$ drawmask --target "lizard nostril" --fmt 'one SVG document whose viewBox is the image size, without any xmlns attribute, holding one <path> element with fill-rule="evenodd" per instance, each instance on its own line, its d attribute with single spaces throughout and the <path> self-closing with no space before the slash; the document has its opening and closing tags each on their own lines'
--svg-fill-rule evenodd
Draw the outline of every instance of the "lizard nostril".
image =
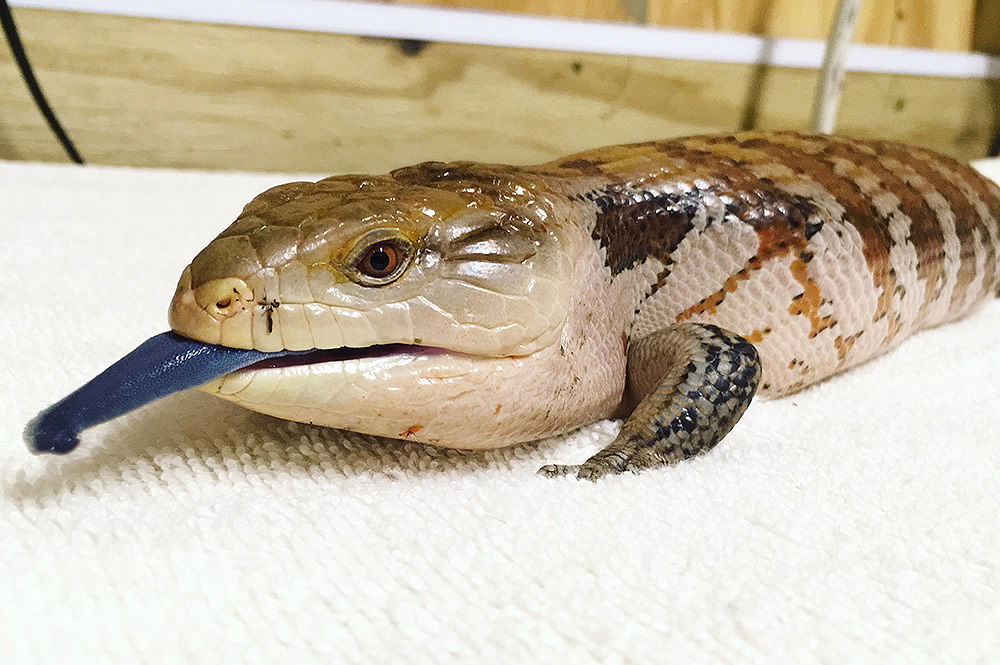
<svg viewBox="0 0 1000 665">
<path fill-rule="evenodd" d="M 240 312 L 240 306 L 247 302 L 252 302 L 253 292 L 244 280 L 235 277 L 212 280 L 194 288 L 194 299 L 198 306 L 217 319 L 230 317 Z"/>
</svg>

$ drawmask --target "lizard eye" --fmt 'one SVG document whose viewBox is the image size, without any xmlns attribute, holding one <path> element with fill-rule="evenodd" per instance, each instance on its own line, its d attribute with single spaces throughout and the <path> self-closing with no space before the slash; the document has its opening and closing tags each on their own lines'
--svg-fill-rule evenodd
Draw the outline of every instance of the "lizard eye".
<svg viewBox="0 0 1000 665">
<path fill-rule="evenodd" d="M 351 270 L 356 281 L 367 286 L 380 286 L 388 284 L 399 278 L 406 269 L 412 254 L 412 247 L 402 239 L 394 237 L 377 241 L 362 248 L 355 254 L 355 258 L 350 262 Z"/>
<path fill-rule="evenodd" d="M 404 254 L 400 247 L 389 241 L 385 241 L 369 247 L 360 257 L 356 266 L 359 272 L 369 277 L 381 279 L 390 275 L 401 265 Z"/>
</svg>

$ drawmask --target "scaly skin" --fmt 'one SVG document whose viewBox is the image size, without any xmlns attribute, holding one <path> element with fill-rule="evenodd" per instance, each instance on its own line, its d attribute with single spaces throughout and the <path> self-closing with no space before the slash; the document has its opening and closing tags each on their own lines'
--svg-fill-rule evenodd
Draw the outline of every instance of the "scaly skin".
<svg viewBox="0 0 1000 665">
<path fill-rule="evenodd" d="M 712 447 L 736 423 L 759 385 L 762 394 L 786 395 L 882 353 L 915 331 L 962 316 L 996 291 L 1000 282 L 1000 189 L 966 166 L 926 150 L 890 143 L 793 134 L 749 132 L 602 148 L 534 167 L 463 163 L 427 163 L 377 176 L 342 176 L 311 183 L 289 183 L 264 192 L 184 270 L 170 311 L 171 327 L 182 335 L 221 345 L 264 350 L 404 345 L 358 352 L 353 359 L 236 372 L 204 387 L 223 398 L 278 417 L 462 448 L 495 447 L 568 431 L 639 403 L 614 443 L 580 467 L 549 467 L 550 475 L 573 471 L 586 478 L 676 461 Z M 387 240 L 406 250 L 403 268 L 384 283 L 373 284 L 356 267 L 367 247 Z"/>
</svg>

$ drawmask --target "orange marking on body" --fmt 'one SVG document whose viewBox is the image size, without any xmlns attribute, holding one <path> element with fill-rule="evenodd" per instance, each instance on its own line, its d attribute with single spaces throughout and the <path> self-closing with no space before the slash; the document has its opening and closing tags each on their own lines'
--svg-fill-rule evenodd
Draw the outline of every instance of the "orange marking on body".
<svg viewBox="0 0 1000 665">
<path fill-rule="evenodd" d="M 748 260 L 741 270 L 727 278 L 721 289 L 676 316 L 677 322 L 685 321 L 695 316 L 707 314 L 712 315 L 716 314 L 719 306 L 724 300 L 727 294 L 735 292 L 741 282 L 749 280 L 753 272 L 761 268 L 765 261 L 797 251 L 804 250 L 808 243 L 805 238 L 784 224 L 772 224 L 757 229 L 759 244 L 758 254 Z"/>
<path fill-rule="evenodd" d="M 750 269 L 745 268 L 726 279 L 721 289 L 677 315 L 676 322 L 682 322 L 694 316 L 707 314 L 712 315 L 717 314 L 718 306 L 724 301 L 727 294 L 736 292 L 740 282 L 748 280 L 750 275 Z M 756 260 L 756 267 L 760 266 L 760 262 Z"/>
<path fill-rule="evenodd" d="M 855 343 L 857 338 L 856 334 L 845 338 L 839 335 L 834 341 L 834 345 L 837 351 L 838 357 L 841 362 L 843 362 Z"/>
<path fill-rule="evenodd" d="M 718 305 L 724 300 L 725 295 L 725 291 L 720 291 L 713 294 L 678 314 L 676 318 L 677 323 L 690 319 L 694 316 L 706 314 L 716 314 Z"/>
<path fill-rule="evenodd" d="M 811 371 L 811 367 L 807 365 L 805 361 L 800 359 L 792 359 L 788 365 L 788 369 L 793 370 L 797 368 L 799 372 L 803 375 L 807 374 Z"/>
<path fill-rule="evenodd" d="M 790 267 L 792 275 L 803 287 L 803 293 L 795 298 L 788 307 L 788 312 L 793 315 L 802 315 L 809 319 L 811 327 L 809 335 L 811 339 L 837 322 L 831 316 L 820 316 L 819 310 L 824 301 L 819 285 L 808 276 L 808 264 L 800 258 L 794 260 Z"/>
<path fill-rule="evenodd" d="M 497 404 L 494 411 L 494 415 L 498 415 L 500 413 L 501 409 L 501 404 Z"/>
<path fill-rule="evenodd" d="M 762 261 L 800 251 L 805 250 L 809 243 L 802 234 L 784 224 L 770 224 L 770 225 L 757 228 L 757 232 L 759 243 L 758 254 L 751 262 L 755 259 L 758 268 Z"/>
<path fill-rule="evenodd" d="M 414 435 L 423 429 L 423 425 L 413 425 L 403 432 L 401 432 L 398 436 L 403 438 L 407 438 Z"/>
</svg>

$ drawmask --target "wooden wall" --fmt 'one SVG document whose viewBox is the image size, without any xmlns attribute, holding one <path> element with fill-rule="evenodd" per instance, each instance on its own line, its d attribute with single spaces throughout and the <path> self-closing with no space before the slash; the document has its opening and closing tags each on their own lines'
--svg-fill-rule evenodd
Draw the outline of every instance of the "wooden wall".
<svg viewBox="0 0 1000 665">
<path fill-rule="evenodd" d="M 836 7 L 836 0 L 730 0 L 707 2 L 686 2 L 682 0 L 652 0 L 648 16 L 649 22 L 724 31 L 815 39 L 825 39 Z M 975 0 L 863 0 L 856 30 L 856 40 L 863 43 L 921 47 L 962 51 L 971 49 L 975 16 Z M 690 11 L 698 7 L 702 11 Z"/>
<path fill-rule="evenodd" d="M 976 22 L 973 43 L 974 49 L 986 52 L 1000 54 L 1000 0 L 978 0 Z"/>
<path fill-rule="evenodd" d="M 429 159 L 469 159 L 527 163 L 605 144 L 748 127 L 806 129 L 816 72 L 803 70 L 430 43 L 415 55 L 406 55 L 397 41 L 277 30 L 219 26 L 16 8 L 15 16 L 43 87 L 86 160 L 101 164 L 313 172 L 378 171 Z M 1000 82 L 850 73 L 846 84 L 837 130 L 858 135 L 894 138 L 928 146 L 965 159 L 982 156 L 1000 124 Z M 0 159 L 66 161 L 62 152 L 31 102 L 7 50 L 0 46 Z"/>
<path fill-rule="evenodd" d="M 407 3 L 603 20 L 628 20 L 653 24 L 706 30 L 811 39 L 825 39 L 838 0 L 394 0 Z M 855 38 L 864 43 L 960 51 L 979 50 L 1000 53 L 1000 0 L 863 0 Z"/>
<path fill-rule="evenodd" d="M 635 4 L 634 0 L 387 0 L 396 4 L 415 4 L 454 8 L 474 9 L 488 11 L 506 12 L 598 20 L 620 21 L 641 20 L 642 16 L 636 16 L 630 11 Z M 646 0 L 639 0 L 640 11 L 645 11 Z"/>
</svg>

